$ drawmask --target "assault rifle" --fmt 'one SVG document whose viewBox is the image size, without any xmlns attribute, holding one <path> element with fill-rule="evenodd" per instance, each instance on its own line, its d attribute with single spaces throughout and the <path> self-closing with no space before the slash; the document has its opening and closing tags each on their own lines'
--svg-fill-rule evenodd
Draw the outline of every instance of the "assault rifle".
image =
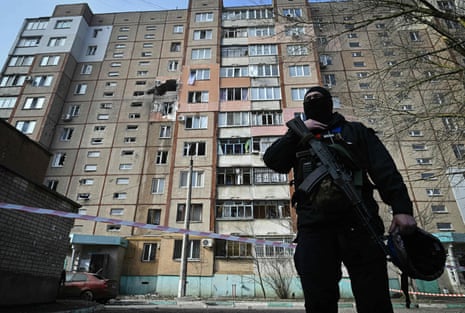
<svg viewBox="0 0 465 313">
<path fill-rule="evenodd" d="M 315 138 L 300 118 L 294 118 L 285 124 L 302 139 L 307 140 L 310 146 L 310 153 L 318 158 L 321 163 L 321 165 L 305 178 L 303 182 L 297 187 L 299 191 L 307 193 L 322 179 L 329 174 L 332 180 L 345 194 L 351 203 L 357 214 L 361 220 L 362 224 L 366 229 L 371 237 L 378 245 L 387 256 L 389 256 L 389 252 L 387 247 L 378 235 L 370 222 L 370 215 L 368 210 L 364 203 L 362 198 L 358 193 L 352 181 L 352 177 L 348 174 L 338 162 L 326 144 Z"/>
</svg>

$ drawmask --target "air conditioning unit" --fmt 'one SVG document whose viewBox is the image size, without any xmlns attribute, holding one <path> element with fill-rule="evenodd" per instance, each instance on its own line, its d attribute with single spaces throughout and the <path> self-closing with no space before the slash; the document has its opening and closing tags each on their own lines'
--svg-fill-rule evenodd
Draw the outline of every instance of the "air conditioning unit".
<svg viewBox="0 0 465 313">
<path fill-rule="evenodd" d="M 181 122 L 185 121 L 185 116 L 183 115 L 179 115 L 181 116 L 177 116 L 179 117 L 177 118 L 179 122 Z"/>
<path fill-rule="evenodd" d="M 72 115 L 70 114 L 65 114 L 63 117 L 63 121 L 71 121 L 72 119 Z"/>
<path fill-rule="evenodd" d="M 201 243 L 202 247 L 212 247 L 213 245 L 213 239 L 209 238 L 205 238 L 201 240 Z"/>
</svg>

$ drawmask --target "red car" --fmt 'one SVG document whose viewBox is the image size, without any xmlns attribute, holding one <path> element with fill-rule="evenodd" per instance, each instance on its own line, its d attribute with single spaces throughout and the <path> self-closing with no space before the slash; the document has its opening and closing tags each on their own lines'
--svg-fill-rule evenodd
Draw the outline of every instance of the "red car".
<svg viewBox="0 0 465 313">
<path fill-rule="evenodd" d="M 99 302 L 104 303 L 111 299 L 115 298 L 118 294 L 118 286 L 117 281 L 105 278 L 97 274 L 85 272 L 66 272 L 66 279 L 64 285 L 60 286 L 59 295 L 60 298 L 78 298 L 90 301 L 95 300 Z"/>
</svg>

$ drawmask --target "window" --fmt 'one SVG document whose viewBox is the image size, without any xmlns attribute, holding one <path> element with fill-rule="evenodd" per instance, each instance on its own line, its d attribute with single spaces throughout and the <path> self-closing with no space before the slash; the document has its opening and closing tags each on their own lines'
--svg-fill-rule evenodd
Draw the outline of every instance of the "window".
<svg viewBox="0 0 465 313">
<path fill-rule="evenodd" d="M 293 101 L 303 101 L 305 95 L 308 89 L 306 88 L 291 88 L 291 96 Z"/>
<path fill-rule="evenodd" d="M 252 77 L 268 77 L 279 76 L 279 70 L 277 65 L 275 64 L 262 64 L 258 65 L 250 65 L 249 68 L 249 75 Z"/>
<path fill-rule="evenodd" d="M 287 183 L 288 179 L 287 174 L 281 174 L 267 168 L 254 168 L 253 173 L 253 183 L 256 184 L 278 184 Z"/>
<path fill-rule="evenodd" d="M 60 141 L 67 141 L 71 140 L 74 130 L 74 128 L 68 127 L 64 127 L 62 131 L 60 137 Z"/>
<path fill-rule="evenodd" d="M 53 66 L 58 65 L 58 64 L 60 61 L 60 56 L 58 55 L 51 55 L 49 56 L 43 56 L 41 60 L 40 61 L 40 66 Z"/>
<path fill-rule="evenodd" d="M 260 26 L 256 27 L 250 27 L 248 30 L 248 35 L 251 37 L 263 37 L 274 36 L 275 34 L 275 30 L 274 26 Z"/>
<path fill-rule="evenodd" d="M 353 62 L 354 67 L 364 67 L 366 66 L 365 62 L 361 61 L 356 61 L 358 62 Z"/>
<path fill-rule="evenodd" d="M 251 124 L 250 117 L 250 113 L 248 112 L 220 112 L 219 115 L 219 125 L 220 127 L 229 126 L 248 126 Z"/>
<path fill-rule="evenodd" d="M 213 21 L 213 13 L 211 12 L 205 12 L 201 13 L 196 13 L 195 18 L 195 22 L 209 22 Z"/>
<path fill-rule="evenodd" d="M 92 158 L 96 158 L 100 157 L 101 153 L 100 151 L 89 151 L 88 150 L 87 157 Z"/>
<path fill-rule="evenodd" d="M 109 224 L 111 225 L 107 225 L 106 228 L 107 232 L 119 232 L 121 229 L 121 225 L 117 224 Z"/>
<path fill-rule="evenodd" d="M 427 188 L 426 191 L 428 197 L 434 197 L 441 196 L 441 192 L 440 189 L 436 188 Z"/>
<path fill-rule="evenodd" d="M 194 30 L 193 35 L 193 39 L 196 40 L 211 40 L 212 38 L 212 30 Z"/>
<path fill-rule="evenodd" d="M 239 168 L 229 167 L 227 168 L 217 168 L 217 185 L 251 185 L 252 168 Z"/>
<path fill-rule="evenodd" d="M 188 103 L 207 103 L 209 99 L 209 95 L 208 91 L 190 91 L 188 94 Z"/>
<path fill-rule="evenodd" d="M 219 219 L 253 219 L 252 208 L 252 202 L 244 200 L 231 201 L 227 200 L 228 201 L 218 201 L 216 205 L 216 217 Z"/>
<path fill-rule="evenodd" d="M 288 257 L 292 256 L 294 252 L 292 248 L 287 248 L 271 246 L 267 246 L 262 244 L 256 244 L 255 247 L 255 254 L 257 258 L 271 258 L 284 257 Z M 268 238 L 259 238 L 262 239 L 276 242 L 291 243 L 293 239 L 289 237 L 272 237 Z"/>
<path fill-rule="evenodd" d="M 206 152 L 206 143 L 204 142 L 186 142 L 184 143 L 183 152 L 183 156 L 193 156 L 191 155 L 200 156 L 205 156 Z"/>
<path fill-rule="evenodd" d="M 250 138 L 232 138 L 230 139 L 219 139 L 218 148 L 218 154 L 221 155 L 241 155 L 246 154 L 251 152 L 250 145 L 251 141 Z"/>
<path fill-rule="evenodd" d="M 248 75 L 248 67 L 244 66 L 240 67 L 221 67 L 220 72 L 220 77 L 247 77 Z"/>
<path fill-rule="evenodd" d="M 447 210 L 445 206 L 446 205 L 442 205 L 438 204 L 436 205 L 432 205 L 431 208 L 432 213 L 447 213 Z"/>
<path fill-rule="evenodd" d="M 465 157 L 465 145 L 463 144 L 453 144 L 452 147 L 453 151 L 455 155 L 458 160 L 463 160 Z"/>
<path fill-rule="evenodd" d="M 63 167 L 65 162 L 66 157 L 66 153 L 60 152 L 56 153 L 55 153 L 53 157 L 52 164 L 51 166 L 54 167 Z"/>
<path fill-rule="evenodd" d="M 206 116 L 187 116 L 185 120 L 185 128 L 188 129 L 206 129 L 207 127 L 208 117 Z"/>
<path fill-rule="evenodd" d="M 83 200 L 85 201 L 90 200 L 90 193 L 78 193 L 77 198 L 77 200 Z"/>
<path fill-rule="evenodd" d="M 80 185 L 93 185 L 94 183 L 94 179 L 88 178 L 82 178 L 84 179 L 80 179 L 79 182 Z"/>
<path fill-rule="evenodd" d="M 247 46 L 226 46 L 221 48 L 221 53 L 222 57 L 227 58 L 247 57 L 249 52 L 247 51 L 249 51 Z"/>
<path fill-rule="evenodd" d="M 289 75 L 292 77 L 299 77 L 310 76 L 310 66 L 308 65 L 296 65 L 292 66 L 289 66 Z"/>
<path fill-rule="evenodd" d="M 93 164 L 86 164 L 84 167 L 84 171 L 87 172 L 95 172 L 97 169 L 97 165 Z"/>
<path fill-rule="evenodd" d="M 91 138 L 91 144 L 94 145 L 98 145 L 103 144 L 104 139 L 102 138 Z"/>
<path fill-rule="evenodd" d="M 218 239 L 215 242 L 215 254 L 217 257 L 236 258 L 243 258 L 252 256 L 252 244 L 248 243 L 241 242 L 235 241 L 230 241 Z"/>
<path fill-rule="evenodd" d="M 3 76 L 0 82 L 0 87 L 7 87 L 22 86 L 26 80 L 26 75 L 7 75 Z"/>
<path fill-rule="evenodd" d="M 437 180 L 437 178 L 434 173 L 421 173 L 421 179 L 424 180 Z"/>
<path fill-rule="evenodd" d="M 109 118 L 109 114 L 98 114 L 97 116 L 97 120 L 108 120 Z"/>
<path fill-rule="evenodd" d="M 174 25 L 173 28 L 173 33 L 183 33 L 184 29 L 184 26 L 182 25 Z"/>
<path fill-rule="evenodd" d="M 280 100 L 281 98 L 281 91 L 279 87 L 254 87 L 249 89 L 251 89 L 251 100 Z"/>
<path fill-rule="evenodd" d="M 160 130 L 159 138 L 171 138 L 171 126 L 167 125 L 161 125 Z M 187 125 L 187 120 L 186 123 Z"/>
<path fill-rule="evenodd" d="M 220 91 L 220 100 L 223 101 L 244 101 L 248 100 L 248 88 L 244 88 L 238 87 L 236 88 L 221 88 Z"/>
<path fill-rule="evenodd" d="M 204 48 L 200 49 L 192 49 L 191 55 L 191 59 L 195 60 L 198 59 L 210 59 L 211 57 L 211 49 L 209 48 Z"/>
<path fill-rule="evenodd" d="M 32 65 L 34 58 L 33 56 L 12 56 L 9 61 L 8 66 L 28 66 Z"/>
<path fill-rule="evenodd" d="M 249 50 L 250 56 L 254 56 L 273 55 L 277 55 L 277 45 L 271 44 L 261 44 L 257 45 L 251 45 L 249 46 Z"/>
<path fill-rule="evenodd" d="M 144 37 L 144 39 L 155 39 L 155 34 L 145 34 Z"/>
<path fill-rule="evenodd" d="M 427 150 L 426 144 L 412 144 L 412 149 L 415 151 L 423 151 Z"/>
<path fill-rule="evenodd" d="M 130 156 L 134 155 L 134 150 L 122 150 L 121 152 L 121 156 Z"/>
<path fill-rule="evenodd" d="M 0 109 L 7 109 L 14 108 L 15 105 L 17 100 L 17 97 L 0 97 Z"/>
<path fill-rule="evenodd" d="M 21 37 L 18 43 L 18 47 L 36 47 L 39 45 L 41 38 L 42 37 Z"/>
<path fill-rule="evenodd" d="M 70 19 L 66 19 L 68 20 L 58 20 L 55 25 L 55 29 L 66 29 L 71 28 L 72 20 Z"/>
<path fill-rule="evenodd" d="M 305 28 L 302 26 L 288 26 L 286 27 L 285 28 L 285 35 L 287 36 L 291 36 L 295 39 L 300 38 L 298 37 L 305 34 Z"/>
<path fill-rule="evenodd" d="M 74 94 L 77 95 L 82 95 L 86 94 L 87 88 L 87 84 L 85 83 L 80 83 L 82 84 L 77 84 L 75 88 Z"/>
<path fill-rule="evenodd" d="M 179 61 L 175 60 L 170 60 L 168 63 L 168 71 L 177 71 L 179 67 Z"/>
<path fill-rule="evenodd" d="M 283 15 L 287 17 L 302 17 L 302 9 L 298 8 L 286 8 L 284 9 L 283 10 Z"/>
<path fill-rule="evenodd" d="M 153 194 L 161 194 L 164 192 L 165 180 L 164 178 L 154 178 L 152 179 L 151 192 Z"/>
<path fill-rule="evenodd" d="M 190 84 L 193 79 L 193 81 L 200 80 L 209 80 L 210 78 L 210 69 L 194 69 L 196 70 L 191 70 L 189 82 Z"/>
<path fill-rule="evenodd" d="M 129 119 L 139 119 L 140 117 L 140 113 L 129 113 L 128 116 Z"/>
<path fill-rule="evenodd" d="M 23 107 L 23 109 L 42 109 L 44 105 L 45 101 L 45 97 L 27 97 Z M 1 104 L 0 107 L 1 109 Z"/>
<path fill-rule="evenodd" d="M 26 29 L 29 30 L 43 30 L 47 28 L 48 24 L 48 20 L 43 20 L 40 19 L 36 20 L 32 20 L 27 22 Z"/>
<path fill-rule="evenodd" d="M 331 88 L 331 87 L 336 85 L 336 78 L 335 74 L 324 74 L 323 77 L 323 82 L 326 87 Z"/>
<path fill-rule="evenodd" d="M 47 180 L 46 184 L 48 188 L 54 191 L 58 190 L 57 189 L 57 188 L 59 181 L 57 180 Z"/>
<path fill-rule="evenodd" d="M 194 260 L 200 259 L 200 240 L 189 240 L 187 244 L 188 247 L 187 252 L 187 256 L 188 260 Z M 182 250 L 182 240 L 175 240 L 174 248 L 173 259 L 179 259 L 181 258 Z"/>
<path fill-rule="evenodd" d="M 422 137 L 423 135 L 422 131 L 418 130 L 411 130 L 413 131 L 409 131 L 409 135 L 412 137 Z"/>
<path fill-rule="evenodd" d="M 117 40 L 127 40 L 128 39 L 128 35 L 118 35 L 117 38 Z"/>
<path fill-rule="evenodd" d="M 156 156 L 155 163 L 156 164 L 160 165 L 163 164 L 167 164 L 168 155 L 168 151 L 158 151 Z"/>
<path fill-rule="evenodd" d="M 88 46 L 86 51 L 86 55 L 91 56 L 91 55 L 95 55 L 97 50 L 97 46 L 93 45 L 89 46 Z"/>
<path fill-rule="evenodd" d="M 119 185 L 128 185 L 129 183 L 129 178 L 122 177 L 124 178 L 117 178 L 116 180 L 116 184 Z"/>
<path fill-rule="evenodd" d="M 432 158 L 417 158 L 416 161 L 417 164 L 420 165 L 431 165 L 432 163 Z"/>
<path fill-rule="evenodd" d="M 124 215 L 124 209 L 122 208 L 111 208 L 110 211 L 110 215 L 113 216 L 120 216 Z"/>
<path fill-rule="evenodd" d="M 141 260 L 143 262 L 148 262 L 155 261 L 157 248 L 157 244 L 155 243 L 144 243 L 143 246 Z"/>
<path fill-rule="evenodd" d="M 204 172 L 202 171 L 193 171 L 192 174 L 191 181 L 192 187 L 196 188 L 200 188 L 204 186 Z M 188 180 L 189 172 L 187 171 L 181 171 L 180 176 L 180 185 L 178 185 L 182 188 L 187 188 L 189 184 Z"/>
<path fill-rule="evenodd" d="M 251 121 L 253 126 L 254 125 L 260 126 L 263 125 L 281 125 L 282 123 L 282 113 L 280 112 L 255 111 L 252 111 Z"/>
<path fill-rule="evenodd" d="M 119 165 L 119 169 L 122 170 L 131 170 L 133 168 L 133 164 L 131 163 L 123 163 Z"/>
<path fill-rule="evenodd" d="M 189 220 L 193 222 L 201 222 L 202 220 L 202 204 L 191 204 Z M 177 222 L 184 222 L 185 218 L 185 210 L 186 206 L 183 202 L 183 204 L 178 204 L 177 208 L 176 219 Z"/>
<path fill-rule="evenodd" d="M 180 52 L 181 50 L 181 43 L 179 42 L 172 42 L 170 48 L 170 52 Z"/>
<path fill-rule="evenodd" d="M 92 72 L 93 66 L 90 64 L 84 64 L 81 69 L 81 72 L 80 73 L 84 75 L 90 75 Z"/>
<path fill-rule="evenodd" d="M 40 76 L 36 76 L 34 77 L 32 82 L 32 86 L 37 87 L 47 87 L 51 86 L 53 79 L 53 75 L 44 75 Z"/>
<path fill-rule="evenodd" d="M 416 42 L 421 41 L 420 35 L 418 31 L 410 31 L 409 34 L 410 40 Z"/>
<path fill-rule="evenodd" d="M 28 121 L 24 120 L 26 121 L 18 121 L 16 124 L 16 129 L 20 131 L 24 134 L 32 134 L 34 130 L 36 123 L 36 121 Z"/>
<path fill-rule="evenodd" d="M 127 199 L 127 193 L 125 192 L 118 192 L 113 194 L 113 199 L 122 200 Z"/>
<path fill-rule="evenodd" d="M 49 47 L 53 47 L 64 46 L 66 41 L 66 37 L 51 37 L 47 45 Z"/>
<path fill-rule="evenodd" d="M 148 209 L 147 214 L 147 224 L 160 225 L 161 215 L 161 210 L 159 209 Z"/>
<path fill-rule="evenodd" d="M 309 51 L 307 46 L 303 45 L 288 45 L 287 48 L 287 54 L 291 56 L 295 56 L 308 55 Z"/>
<path fill-rule="evenodd" d="M 453 231 L 454 229 L 451 223 L 443 222 L 438 222 L 440 223 L 436 223 L 437 229 L 440 231 Z"/>
</svg>

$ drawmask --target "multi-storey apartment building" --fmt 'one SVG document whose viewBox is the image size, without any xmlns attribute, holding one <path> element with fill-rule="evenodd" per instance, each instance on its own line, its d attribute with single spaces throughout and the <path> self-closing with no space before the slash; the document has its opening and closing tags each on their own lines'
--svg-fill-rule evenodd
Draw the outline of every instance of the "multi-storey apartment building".
<svg viewBox="0 0 465 313">
<path fill-rule="evenodd" d="M 80 214 L 182 228 L 189 204 L 189 227 L 194 230 L 288 242 L 295 237 L 294 213 L 290 205 L 290 177 L 266 169 L 261 157 L 271 142 L 286 131 L 285 121 L 301 113 L 303 95 L 310 85 L 325 84 L 333 93 L 337 109 L 352 119 L 357 118 L 377 129 L 387 130 L 393 127 L 385 117 L 372 111 L 368 117 L 356 104 L 369 104 L 375 97 L 389 97 L 389 81 L 382 91 L 363 81 L 366 73 L 376 70 L 384 56 L 377 29 L 358 30 L 345 40 L 327 43 L 325 37 L 338 29 L 330 22 L 349 18 L 340 9 L 352 2 L 308 3 L 304 0 L 274 0 L 270 6 L 223 7 L 221 0 L 196 0 L 183 10 L 94 14 L 86 4 L 58 5 L 50 17 L 26 19 L 3 70 L 0 86 L 0 116 L 54 153 L 44 184 L 81 204 Z M 121 293 L 153 293 L 175 295 L 178 288 L 183 234 L 77 219 L 72 231 L 68 270 L 102 271 L 104 275 L 119 279 Z M 263 296 L 259 281 L 268 261 L 277 257 L 291 259 L 291 249 L 191 235 L 188 245 L 188 296 Z M 446 244 L 454 243 L 455 250 L 449 249 L 451 267 L 445 275 L 443 285 L 457 292 L 463 284 L 458 265 L 465 252 L 460 247 L 465 229 L 461 207 L 448 185 L 441 189 L 431 182 L 411 179 L 408 184 L 417 210 L 427 205 L 435 214 L 435 224 L 429 230 L 442 233 Z M 412 134 L 384 138 L 405 178 L 422 172 L 422 162 L 412 163 L 427 158 L 426 152 L 412 147 L 419 142 Z M 298 281 L 291 269 L 292 291 L 299 297 Z M 437 190 L 448 191 L 439 202 L 431 201 Z M 393 287 L 399 285 L 393 270 Z M 390 220 L 389 209 L 385 208 L 386 221 Z M 271 286 L 264 284 L 267 293 Z"/>
</svg>

